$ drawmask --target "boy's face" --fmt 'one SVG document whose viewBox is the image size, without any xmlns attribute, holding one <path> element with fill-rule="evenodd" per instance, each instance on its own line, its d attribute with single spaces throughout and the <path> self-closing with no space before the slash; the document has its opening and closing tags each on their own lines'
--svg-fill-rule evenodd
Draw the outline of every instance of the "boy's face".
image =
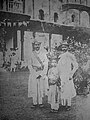
<svg viewBox="0 0 90 120">
<path fill-rule="evenodd" d="M 57 61 L 56 60 L 52 60 L 51 65 L 54 67 L 58 66 L 57 65 Z"/>
</svg>

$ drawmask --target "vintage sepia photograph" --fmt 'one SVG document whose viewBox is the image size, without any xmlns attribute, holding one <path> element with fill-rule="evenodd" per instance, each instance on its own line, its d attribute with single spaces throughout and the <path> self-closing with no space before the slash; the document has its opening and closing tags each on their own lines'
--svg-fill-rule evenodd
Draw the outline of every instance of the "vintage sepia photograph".
<svg viewBox="0 0 90 120">
<path fill-rule="evenodd" d="M 0 0 L 0 120 L 90 120 L 90 0 Z"/>
</svg>

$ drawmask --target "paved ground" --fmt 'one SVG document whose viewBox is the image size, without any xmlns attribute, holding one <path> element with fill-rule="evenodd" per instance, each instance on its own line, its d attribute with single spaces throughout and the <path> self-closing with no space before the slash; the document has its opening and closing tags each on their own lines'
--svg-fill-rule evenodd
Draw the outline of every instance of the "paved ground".
<svg viewBox="0 0 90 120">
<path fill-rule="evenodd" d="M 85 97 L 83 96 L 76 96 L 72 101 L 72 109 L 69 111 L 68 112 L 64 111 L 60 111 L 57 113 L 49 113 L 50 109 L 50 105 L 48 105 L 46 101 L 48 99 L 44 98 L 44 100 L 45 108 L 40 109 L 40 108 L 35 109 L 31 109 L 30 107 L 32 103 L 32 99 L 28 98 L 27 96 L 27 92 L 28 78 L 29 74 L 28 71 L 20 72 L 15 72 L 9 73 L 11 72 L 6 72 L 2 70 L 0 73 L 0 109 L 1 107 L 0 116 L 0 120 L 90 120 L 90 96 Z"/>
</svg>

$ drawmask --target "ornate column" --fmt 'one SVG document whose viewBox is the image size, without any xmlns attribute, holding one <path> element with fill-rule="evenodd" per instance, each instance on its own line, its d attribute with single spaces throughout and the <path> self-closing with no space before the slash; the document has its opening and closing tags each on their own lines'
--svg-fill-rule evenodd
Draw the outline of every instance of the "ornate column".
<svg viewBox="0 0 90 120">
<path fill-rule="evenodd" d="M 83 11 L 79 11 L 79 25 L 81 24 L 80 20 L 81 22 L 81 12 Z"/>
<path fill-rule="evenodd" d="M 51 53 L 51 38 L 52 34 L 49 34 L 49 50 Z"/>
<path fill-rule="evenodd" d="M 25 4 L 25 0 L 23 0 L 23 13 L 25 13 L 25 9 L 26 5 Z"/>
<path fill-rule="evenodd" d="M 24 30 L 21 30 L 21 61 L 25 60 L 24 59 Z"/>
<path fill-rule="evenodd" d="M 50 8 L 50 0 L 49 1 L 49 20 L 50 22 L 50 17 L 51 13 Z"/>
<path fill-rule="evenodd" d="M 8 11 L 8 2 L 10 1 L 6 0 L 6 11 Z"/>
<path fill-rule="evenodd" d="M 33 20 L 35 16 L 34 15 L 34 0 L 32 0 L 33 12 Z"/>
<path fill-rule="evenodd" d="M 90 25 L 90 13 L 88 13 L 89 15 L 89 27 Z"/>
<path fill-rule="evenodd" d="M 15 28 L 12 32 L 13 42 L 13 48 L 16 49 L 17 47 L 17 30 Z"/>
</svg>

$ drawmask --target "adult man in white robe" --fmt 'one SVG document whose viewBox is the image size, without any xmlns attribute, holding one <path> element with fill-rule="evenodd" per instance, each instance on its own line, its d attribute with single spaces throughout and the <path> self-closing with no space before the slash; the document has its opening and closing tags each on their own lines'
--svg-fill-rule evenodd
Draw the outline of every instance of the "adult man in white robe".
<svg viewBox="0 0 90 120">
<path fill-rule="evenodd" d="M 72 79 L 73 75 L 78 68 L 78 65 L 76 59 L 74 55 L 68 51 L 68 47 L 67 45 L 63 45 L 63 54 L 62 54 L 59 56 L 60 58 L 58 62 L 58 68 L 61 81 L 61 104 L 67 108 L 64 109 L 68 110 L 70 109 L 71 103 L 71 99 L 76 96 L 76 91 L 74 87 L 73 78 Z"/>
<path fill-rule="evenodd" d="M 33 99 L 33 105 L 31 107 L 33 108 L 37 106 L 39 103 L 39 107 L 43 107 L 42 101 L 44 90 L 44 84 L 46 88 L 48 84 L 47 81 L 47 76 L 46 76 L 48 68 L 48 60 L 46 54 L 46 53 L 43 49 L 39 49 L 41 48 L 41 43 L 37 41 L 36 40 L 33 44 L 33 50 L 30 56 L 30 61 L 29 59 L 28 67 L 30 71 L 29 79 L 28 84 L 28 97 L 32 97 Z"/>
</svg>

